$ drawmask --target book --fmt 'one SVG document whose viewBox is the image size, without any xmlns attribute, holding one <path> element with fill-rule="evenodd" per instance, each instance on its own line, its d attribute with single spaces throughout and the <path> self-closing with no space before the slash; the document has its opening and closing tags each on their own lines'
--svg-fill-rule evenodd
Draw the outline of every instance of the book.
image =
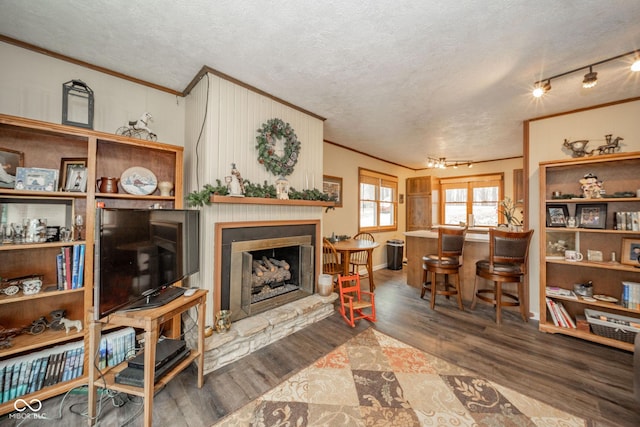
<svg viewBox="0 0 640 427">
<path fill-rule="evenodd" d="M 36 388 L 39 373 L 41 364 L 42 362 L 42 358 L 40 357 L 35 360 L 33 364 L 32 369 L 29 380 L 29 384 L 28 393 L 31 393 L 37 391 Z"/>
<path fill-rule="evenodd" d="M 60 290 L 64 290 L 64 281 L 63 260 L 63 255 L 61 254 L 57 254 L 56 257 L 56 262 L 57 284 L 57 289 Z"/>
<path fill-rule="evenodd" d="M 86 248 L 85 244 L 80 244 L 79 266 L 78 279 L 78 288 L 82 288 L 84 285 L 84 272 L 85 256 Z"/>
<path fill-rule="evenodd" d="M 72 283 L 72 271 L 71 260 L 72 256 L 71 251 L 71 247 L 67 246 L 62 248 L 63 252 L 64 261 L 65 279 L 65 289 L 67 290 L 71 289 Z"/>
<path fill-rule="evenodd" d="M 71 248 L 71 258 L 72 256 L 71 265 L 72 272 L 71 279 L 71 289 L 78 289 L 79 260 L 80 252 L 80 244 L 74 244 Z"/>
<path fill-rule="evenodd" d="M 552 302 L 550 298 L 546 298 L 546 304 L 548 308 L 548 311 L 553 322 L 556 327 L 560 326 L 559 325 L 559 324 L 555 311 L 552 306 Z"/>
<path fill-rule="evenodd" d="M 576 329 L 576 325 L 574 321 L 567 311 L 563 304 L 561 302 L 557 302 L 557 305 L 563 317 L 564 318 L 568 328 Z"/>
<path fill-rule="evenodd" d="M 10 400 L 10 396 L 11 378 L 13 370 L 13 365 L 6 365 L 5 368 L 4 380 L 3 389 L 3 396 L 2 401 L 6 402 Z"/>
</svg>

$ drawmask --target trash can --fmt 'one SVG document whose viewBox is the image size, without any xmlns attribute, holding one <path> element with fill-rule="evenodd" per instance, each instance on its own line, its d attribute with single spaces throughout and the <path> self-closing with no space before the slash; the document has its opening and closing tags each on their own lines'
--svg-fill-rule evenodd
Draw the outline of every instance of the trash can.
<svg viewBox="0 0 640 427">
<path fill-rule="evenodd" d="M 387 241 L 387 268 L 393 270 L 398 270 L 402 269 L 403 253 L 404 241 L 399 239 L 392 239 Z"/>
</svg>

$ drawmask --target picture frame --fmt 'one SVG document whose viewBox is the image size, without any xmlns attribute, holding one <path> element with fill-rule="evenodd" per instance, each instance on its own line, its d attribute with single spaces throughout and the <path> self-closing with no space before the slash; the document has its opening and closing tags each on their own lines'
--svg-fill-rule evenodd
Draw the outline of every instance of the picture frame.
<svg viewBox="0 0 640 427">
<path fill-rule="evenodd" d="M 565 259 L 565 251 L 570 250 L 579 251 L 579 234 L 574 231 L 569 231 L 560 230 L 546 233 L 546 259 Z"/>
<path fill-rule="evenodd" d="M 0 188 L 8 188 L 12 189 L 15 188 L 16 175 L 18 167 L 24 167 L 24 153 L 22 152 L 6 148 L 0 147 Z"/>
<path fill-rule="evenodd" d="M 323 181 L 322 192 L 327 195 L 332 199 L 335 200 L 335 207 L 343 207 L 343 197 L 342 195 L 343 181 L 341 177 L 330 176 L 328 175 L 323 175 Z"/>
<path fill-rule="evenodd" d="M 576 204 L 576 214 L 577 224 L 579 228 L 602 229 L 606 229 L 607 203 L 598 203 L 596 204 Z"/>
<path fill-rule="evenodd" d="M 621 264 L 632 265 L 640 268 L 640 238 L 622 238 L 621 260 Z"/>
<path fill-rule="evenodd" d="M 75 167 L 87 167 L 88 158 L 78 157 L 74 158 L 62 158 L 59 173 L 61 188 L 64 191 L 72 191 L 67 189 L 67 178 Z M 86 191 L 86 181 L 85 179 L 84 190 L 82 191 Z"/>
<path fill-rule="evenodd" d="M 43 191 L 51 192 L 56 191 L 58 183 L 58 175 L 59 171 L 55 169 L 18 167 L 16 173 L 15 189 L 18 190 Z"/>
<path fill-rule="evenodd" d="M 567 227 L 567 219 L 569 218 L 569 214 L 567 205 L 563 204 L 550 204 L 546 206 L 546 227 Z"/>
<path fill-rule="evenodd" d="M 67 168 L 66 180 L 63 187 L 64 191 L 71 192 L 86 192 L 88 171 L 87 167 L 79 165 L 69 165 Z"/>
</svg>

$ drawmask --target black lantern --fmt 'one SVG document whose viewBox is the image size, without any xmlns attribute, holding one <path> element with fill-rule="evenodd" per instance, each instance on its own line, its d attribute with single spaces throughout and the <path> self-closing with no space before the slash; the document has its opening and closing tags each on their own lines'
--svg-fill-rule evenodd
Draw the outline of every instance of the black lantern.
<svg viewBox="0 0 640 427">
<path fill-rule="evenodd" d="M 70 125 L 84 128 L 93 129 L 94 105 L 94 98 L 92 89 L 87 86 L 82 80 L 72 80 L 63 84 L 62 124 Z"/>
</svg>

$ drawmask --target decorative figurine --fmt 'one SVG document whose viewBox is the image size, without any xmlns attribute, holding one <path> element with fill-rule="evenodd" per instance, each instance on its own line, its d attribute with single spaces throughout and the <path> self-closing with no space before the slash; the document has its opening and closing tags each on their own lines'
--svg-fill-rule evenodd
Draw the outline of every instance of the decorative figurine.
<svg viewBox="0 0 640 427">
<path fill-rule="evenodd" d="M 288 191 L 289 193 L 289 182 L 283 177 L 279 177 L 276 181 L 276 189 L 277 199 L 284 200 L 288 200 L 289 198 Z"/>
<path fill-rule="evenodd" d="M 63 318 L 60 319 L 60 323 L 64 326 L 66 333 L 67 334 L 68 334 L 71 328 L 75 327 L 77 332 L 78 332 L 82 331 L 83 327 L 82 326 L 82 322 L 79 320 L 73 320 L 67 319 L 63 317 Z"/>
<path fill-rule="evenodd" d="M 583 178 L 579 180 L 583 194 L 583 198 L 590 199 L 601 198 L 603 189 L 602 186 L 602 181 L 599 181 L 597 177 L 591 173 L 587 173 Z"/>
<path fill-rule="evenodd" d="M 117 129 L 116 134 L 130 137 L 134 137 L 148 140 L 153 141 L 157 141 L 157 135 L 151 131 L 152 130 L 148 127 L 148 123 L 153 120 L 152 115 L 148 112 L 144 112 L 138 120 L 134 121 L 129 121 L 127 126 L 123 126 Z"/>
<path fill-rule="evenodd" d="M 243 197 L 245 191 L 243 181 L 240 172 L 237 170 L 235 162 L 230 165 L 232 166 L 231 175 L 225 178 L 225 180 L 227 183 L 229 194 L 231 196 L 239 197 Z"/>
</svg>

